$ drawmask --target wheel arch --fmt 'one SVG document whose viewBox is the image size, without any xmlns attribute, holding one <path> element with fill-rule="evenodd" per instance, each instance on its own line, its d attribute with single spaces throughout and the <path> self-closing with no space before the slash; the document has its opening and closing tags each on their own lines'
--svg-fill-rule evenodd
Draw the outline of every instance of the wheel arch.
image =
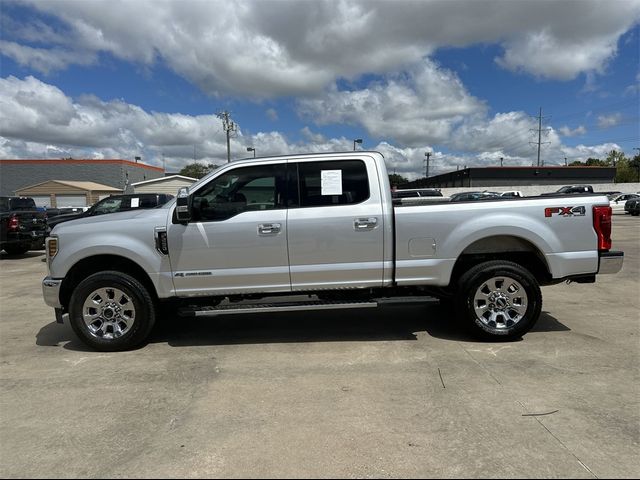
<svg viewBox="0 0 640 480">
<path fill-rule="evenodd" d="M 74 264 L 67 273 L 61 286 L 60 295 L 60 302 L 66 308 L 76 287 L 82 280 L 95 273 L 102 271 L 116 271 L 125 273 L 135 278 L 145 286 L 154 300 L 158 298 L 155 286 L 146 271 L 138 264 L 132 260 L 119 255 L 105 254 L 101 254 L 83 258 Z"/>
<path fill-rule="evenodd" d="M 460 277 L 473 266 L 486 261 L 495 260 L 506 260 L 516 263 L 529 270 L 541 285 L 549 283 L 552 279 L 549 266 L 543 253 L 537 246 L 527 239 L 513 235 L 490 235 L 474 241 L 465 247 L 457 258 L 452 271 L 450 286 L 454 286 Z"/>
</svg>

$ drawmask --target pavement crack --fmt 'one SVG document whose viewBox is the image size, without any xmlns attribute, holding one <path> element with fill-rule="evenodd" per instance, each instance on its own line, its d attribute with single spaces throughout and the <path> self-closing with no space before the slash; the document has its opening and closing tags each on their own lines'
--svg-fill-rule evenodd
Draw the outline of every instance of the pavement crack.
<svg viewBox="0 0 640 480">
<path fill-rule="evenodd" d="M 482 364 L 471 355 L 471 354 L 462 344 L 458 343 L 458 346 L 479 366 L 498 384 L 502 386 L 501 382 L 498 379 L 487 367 Z"/>
<path fill-rule="evenodd" d="M 595 478 L 599 478 L 585 463 L 581 461 L 579 457 L 558 438 L 537 416 L 532 416 L 560 445 L 569 453 L 574 457 L 579 464 Z M 518 401 L 518 402 L 526 412 L 527 408 L 522 402 Z"/>
</svg>

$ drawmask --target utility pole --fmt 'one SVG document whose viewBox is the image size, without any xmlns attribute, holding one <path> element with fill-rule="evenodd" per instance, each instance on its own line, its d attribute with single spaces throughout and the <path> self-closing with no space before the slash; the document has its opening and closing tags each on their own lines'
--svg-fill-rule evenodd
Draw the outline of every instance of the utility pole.
<svg viewBox="0 0 640 480">
<path fill-rule="evenodd" d="M 431 152 L 425 152 L 426 160 L 425 159 L 426 165 L 426 170 L 425 175 L 427 179 L 429 176 L 429 164 L 430 160 Z"/>
<path fill-rule="evenodd" d="M 165 155 L 163 151 L 162 153 L 162 157 L 163 169 L 165 172 L 166 174 L 166 166 Z"/>
<path fill-rule="evenodd" d="M 541 155 L 541 144 L 548 144 L 551 142 L 541 142 L 542 131 L 545 130 L 545 135 L 550 129 L 548 128 L 542 129 L 542 118 L 543 120 L 542 111 L 542 106 L 539 110 L 538 121 L 538 130 L 537 128 L 538 136 L 538 142 L 529 142 L 533 144 L 537 144 L 537 166 L 539 167 L 544 164 L 544 161 L 541 162 L 540 153 Z M 534 130 L 536 129 L 531 129 Z"/>
<path fill-rule="evenodd" d="M 230 161 L 230 139 L 231 135 L 237 132 L 237 126 L 235 122 L 230 119 L 230 112 L 225 110 L 216 114 L 216 116 L 222 120 L 223 125 L 223 129 L 226 134 L 227 154 L 227 158 L 228 164 Z"/>
</svg>

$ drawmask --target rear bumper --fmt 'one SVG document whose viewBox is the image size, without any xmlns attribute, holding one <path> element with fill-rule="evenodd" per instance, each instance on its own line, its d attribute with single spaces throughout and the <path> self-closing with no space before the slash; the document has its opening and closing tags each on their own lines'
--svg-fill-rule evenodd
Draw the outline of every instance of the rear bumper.
<svg viewBox="0 0 640 480">
<path fill-rule="evenodd" d="M 600 252 L 599 257 L 599 267 L 598 274 L 614 274 L 620 272 L 622 268 L 623 264 L 624 257 L 624 253 L 620 251 L 611 251 L 607 252 Z"/>
<path fill-rule="evenodd" d="M 11 232 L 7 232 L 6 237 L 2 241 L 3 244 L 14 245 L 21 245 L 42 242 L 44 242 L 45 234 L 45 230 L 40 231 L 31 231 Z"/>
</svg>

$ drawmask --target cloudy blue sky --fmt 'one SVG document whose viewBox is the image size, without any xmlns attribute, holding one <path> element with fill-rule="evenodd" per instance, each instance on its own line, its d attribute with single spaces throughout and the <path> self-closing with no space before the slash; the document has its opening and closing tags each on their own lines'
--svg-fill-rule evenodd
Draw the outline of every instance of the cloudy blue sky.
<svg viewBox="0 0 640 480">
<path fill-rule="evenodd" d="M 244 158 L 250 145 L 261 155 L 351 150 L 355 138 L 363 138 L 363 147 L 383 152 L 390 170 L 414 178 L 423 173 L 425 152 L 432 152 L 431 175 L 466 166 L 497 165 L 502 156 L 506 165 L 529 165 L 535 160 L 539 107 L 543 113 L 542 158 L 547 165 L 605 155 L 614 148 L 632 155 L 640 145 L 639 116 L 640 0 L 568 0 L 280 1 L 3 1 L 0 10 L 0 158 L 142 158 L 145 162 L 175 171 L 193 160 L 219 164 L 226 161 L 226 142 L 217 111 L 229 110 L 239 129 L 232 141 L 232 158 Z"/>
</svg>

